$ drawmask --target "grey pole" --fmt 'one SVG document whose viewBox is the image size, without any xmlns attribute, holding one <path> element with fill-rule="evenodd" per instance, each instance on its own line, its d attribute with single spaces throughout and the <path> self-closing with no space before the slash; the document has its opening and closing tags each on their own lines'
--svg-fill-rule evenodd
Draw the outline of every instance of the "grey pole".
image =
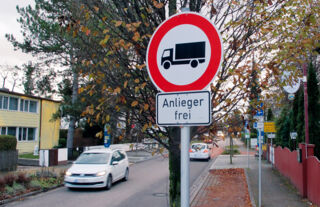
<svg viewBox="0 0 320 207">
<path fill-rule="evenodd" d="M 190 137 L 190 128 L 189 126 L 185 126 L 181 128 L 181 182 L 181 207 L 189 207 L 189 178 L 190 174 L 189 163 L 189 159 Z"/>
<path fill-rule="evenodd" d="M 190 158 L 189 158 L 190 138 L 190 128 L 189 126 L 185 126 L 181 128 L 181 176 L 180 180 L 181 184 L 181 207 L 189 207 L 189 202 L 190 204 L 189 197 L 189 181 L 190 173 L 189 164 Z M 182 8 L 181 11 L 183 12 L 187 12 L 191 10 L 188 8 Z"/>
<path fill-rule="evenodd" d="M 258 177 L 259 181 L 259 207 L 261 207 L 261 150 L 262 152 L 261 148 L 262 150 L 261 141 L 261 130 L 259 127 L 258 133 L 259 133 L 258 137 L 259 153 L 259 179 Z"/>
<path fill-rule="evenodd" d="M 246 138 L 247 142 L 247 167 L 249 170 L 249 141 L 251 141 L 250 137 L 248 138 L 250 139 Z"/>
</svg>

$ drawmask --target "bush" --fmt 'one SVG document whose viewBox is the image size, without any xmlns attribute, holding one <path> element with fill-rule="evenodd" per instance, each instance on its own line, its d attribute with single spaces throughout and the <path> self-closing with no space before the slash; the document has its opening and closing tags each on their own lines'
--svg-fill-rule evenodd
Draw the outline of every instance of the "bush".
<svg viewBox="0 0 320 207">
<path fill-rule="evenodd" d="M 6 184 L 6 185 L 10 186 L 14 186 L 13 185 L 17 178 L 14 174 L 10 173 L 11 174 L 8 174 L 4 176 L 4 180 Z"/>
<path fill-rule="evenodd" d="M 4 189 L 6 185 L 6 183 L 3 177 L 0 177 L 0 191 L 2 192 Z"/>
<path fill-rule="evenodd" d="M 41 183 L 37 180 L 31 180 L 30 184 L 29 185 L 30 188 L 34 188 L 37 189 L 41 188 Z"/>
<path fill-rule="evenodd" d="M 17 176 L 16 182 L 19 183 L 26 185 L 31 181 L 31 178 L 24 173 L 20 172 Z"/>
<path fill-rule="evenodd" d="M 7 135 L 0 135 L 0 151 L 3 151 L 16 150 L 17 142 L 17 141 L 15 136 Z"/>
</svg>

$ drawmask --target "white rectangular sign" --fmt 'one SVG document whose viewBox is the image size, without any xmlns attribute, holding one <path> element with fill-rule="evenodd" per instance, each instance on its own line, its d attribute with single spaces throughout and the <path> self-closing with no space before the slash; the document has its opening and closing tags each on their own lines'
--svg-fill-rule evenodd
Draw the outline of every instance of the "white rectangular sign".
<svg viewBox="0 0 320 207">
<path fill-rule="evenodd" d="M 210 91 L 191 91 L 189 92 L 161 93 L 158 93 L 156 97 L 156 116 L 157 124 L 161 126 L 173 126 L 190 125 L 194 126 L 205 125 L 211 125 L 211 110 Z"/>
</svg>

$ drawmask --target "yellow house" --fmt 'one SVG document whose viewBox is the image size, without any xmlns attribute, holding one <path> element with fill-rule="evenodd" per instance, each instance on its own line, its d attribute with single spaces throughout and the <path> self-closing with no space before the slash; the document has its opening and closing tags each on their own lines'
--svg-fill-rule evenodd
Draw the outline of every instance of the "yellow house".
<svg viewBox="0 0 320 207">
<path fill-rule="evenodd" d="M 0 134 L 14 135 L 17 139 L 17 148 L 20 153 L 28 153 L 33 152 L 35 148 L 42 149 L 50 149 L 59 144 L 58 143 L 60 126 L 60 120 L 52 121 L 52 114 L 59 110 L 60 101 L 58 101 L 9 91 L 5 89 L 0 89 Z"/>
</svg>

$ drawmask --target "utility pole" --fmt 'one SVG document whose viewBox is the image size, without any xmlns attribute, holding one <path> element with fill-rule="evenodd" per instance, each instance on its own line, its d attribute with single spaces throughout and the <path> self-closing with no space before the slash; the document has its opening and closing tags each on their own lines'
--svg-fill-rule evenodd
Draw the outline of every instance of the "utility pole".
<svg viewBox="0 0 320 207">
<path fill-rule="evenodd" d="M 304 92 L 304 105 L 305 123 L 305 132 L 306 154 L 306 159 L 308 155 L 307 149 L 308 151 L 309 138 L 309 134 L 308 117 L 308 100 L 307 83 L 307 66 L 305 63 L 303 66 L 303 74 Z"/>
</svg>

